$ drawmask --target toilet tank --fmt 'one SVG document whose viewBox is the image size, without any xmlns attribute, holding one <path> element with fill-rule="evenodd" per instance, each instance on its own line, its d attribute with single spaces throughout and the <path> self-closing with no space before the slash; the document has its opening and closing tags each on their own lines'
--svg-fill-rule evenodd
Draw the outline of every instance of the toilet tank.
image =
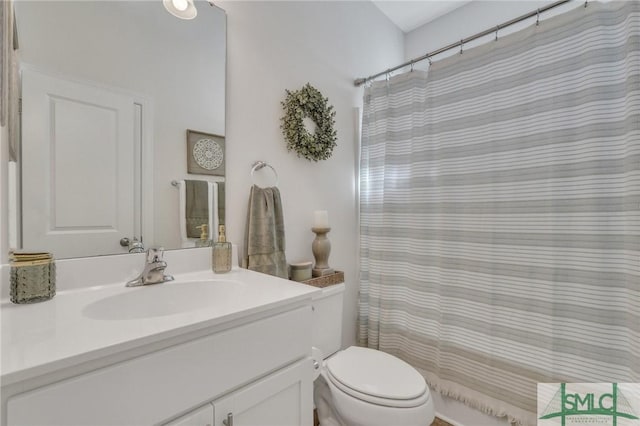
<svg viewBox="0 0 640 426">
<path fill-rule="evenodd" d="M 320 293 L 314 297 L 312 302 L 313 310 L 313 319 L 312 344 L 321 350 L 325 358 L 341 349 L 342 341 L 342 328 L 343 306 L 345 283 L 338 284 L 322 288 Z"/>
</svg>

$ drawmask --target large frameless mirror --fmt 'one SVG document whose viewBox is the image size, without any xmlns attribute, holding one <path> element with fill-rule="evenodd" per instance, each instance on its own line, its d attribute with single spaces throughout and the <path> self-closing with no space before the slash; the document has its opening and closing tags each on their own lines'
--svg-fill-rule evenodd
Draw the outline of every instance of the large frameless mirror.
<svg viewBox="0 0 640 426">
<path fill-rule="evenodd" d="M 209 208 L 220 222 L 224 217 L 224 156 L 225 114 L 226 19 L 224 11 L 205 1 L 196 1 L 197 16 L 190 20 L 179 19 L 167 12 L 160 1 L 19 1 L 14 1 L 18 46 L 20 96 L 22 103 L 20 134 L 13 146 L 14 155 L 9 165 L 10 201 L 10 247 L 50 251 L 58 258 L 127 253 L 136 239 L 146 246 L 162 246 L 168 249 L 194 246 L 194 241 L 181 232 L 184 210 L 180 205 L 184 180 L 201 180 L 216 188 L 215 197 L 210 191 Z M 206 168 L 191 170 L 192 155 L 198 142 L 200 157 L 214 155 L 216 161 L 201 162 Z M 198 141 L 188 141 L 188 130 L 200 136 Z"/>
</svg>

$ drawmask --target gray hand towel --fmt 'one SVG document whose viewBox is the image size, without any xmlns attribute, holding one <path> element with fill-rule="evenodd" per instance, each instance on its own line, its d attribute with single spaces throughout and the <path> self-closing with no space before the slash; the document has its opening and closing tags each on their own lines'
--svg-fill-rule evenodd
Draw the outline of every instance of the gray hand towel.
<svg viewBox="0 0 640 426">
<path fill-rule="evenodd" d="M 186 206 L 185 210 L 186 222 L 186 232 L 188 238 L 199 238 L 201 234 L 201 230 L 196 228 L 202 225 L 209 223 L 209 211 L 208 182 L 200 180 L 185 180 L 185 184 Z M 214 230 L 210 230 L 212 233 Z"/>
<path fill-rule="evenodd" d="M 282 204 L 279 191 L 277 187 L 261 188 L 255 185 L 251 188 L 245 237 L 245 255 L 244 264 L 248 269 L 288 279 L 288 272 L 285 251 L 285 237 Z"/>
</svg>

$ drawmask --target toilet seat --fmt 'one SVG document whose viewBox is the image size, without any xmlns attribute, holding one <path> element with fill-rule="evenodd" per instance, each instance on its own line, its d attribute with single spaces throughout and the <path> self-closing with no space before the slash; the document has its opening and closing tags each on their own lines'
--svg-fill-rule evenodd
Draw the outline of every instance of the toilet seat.
<svg viewBox="0 0 640 426">
<path fill-rule="evenodd" d="M 326 378 L 339 390 L 353 397 L 375 405 L 400 408 L 408 408 L 420 406 L 430 399 L 427 385 L 423 377 L 411 366 L 405 362 L 389 354 L 372 349 L 357 347 L 350 347 L 327 360 L 325 371 Z"/>
<path fill-rule="evenodd" d="M 430 399 L 430 394 L 426 392 L 417 398 L 408 400 L 396 399 L 387 399 L 374 396 L 359 392 L 346 386 L 334 377 L 327 370 L 326 378 L 337 388 L 349 396 L 381 407 L 406 408 L 418 407 L 426 403 Z"/>
</svg>

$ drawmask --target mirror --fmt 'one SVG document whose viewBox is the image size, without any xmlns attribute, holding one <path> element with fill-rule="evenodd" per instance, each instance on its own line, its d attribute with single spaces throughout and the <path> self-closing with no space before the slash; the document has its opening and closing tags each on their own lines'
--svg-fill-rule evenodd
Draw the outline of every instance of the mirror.
<svg viewBox="0 0 640 426">
<path fill-rule="evenodd" d="M 14 4 L 18 39 L 22 105 L 20 146 L 16 161 L 10 163 L 10 247 L 50 251 L 58 258 L 127 253 L 130 248 L 119 245 L 122 238 L 141 239 L 145 247 L 162 246 L 167 249 L 194 246 L 195 240 L 185 240 L 180 231 L 180 185 L 171 185 L 188 179 L 203 180 L 219 186 L 220 203 L 210 206 L 224 218 L 224 172 L 188 174 L 188 153 L 187 130 L 211 136 L 218 150 L 201 152 L 199 156 L 224 155 L 225 116 L 226 12 L 205 1 L 196 1 L 197 17 L 191 20 L 180 20 L 166 11 L 161 1 L 46 1 L 16 0 Z"/>
</svg>

